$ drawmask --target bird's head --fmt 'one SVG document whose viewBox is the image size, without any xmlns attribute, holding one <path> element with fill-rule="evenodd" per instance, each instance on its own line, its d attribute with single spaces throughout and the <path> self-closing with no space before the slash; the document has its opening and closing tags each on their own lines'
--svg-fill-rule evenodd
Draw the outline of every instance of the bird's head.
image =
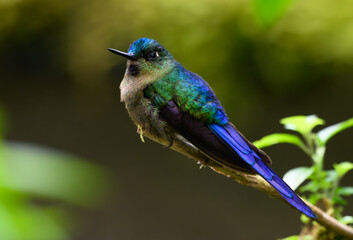
<svg viewBox="0 0 353 240">
<path fill-rule="evenodd" d="M 127 70 L 126 74 L 132 77 L 140 77 L 146 74 L 150 74 L 159 70 L 165 69 L 170 63 L 174 60 L 171 54 L 159 43 L 155 40 L 146 38 L 140 38 L 131 44 L 129 48 L 127 53 L 123 52 L 110 48 L 108 50 L 116 54 L 124 57 L 129 60 L 127 66 Z"/>
</svg>

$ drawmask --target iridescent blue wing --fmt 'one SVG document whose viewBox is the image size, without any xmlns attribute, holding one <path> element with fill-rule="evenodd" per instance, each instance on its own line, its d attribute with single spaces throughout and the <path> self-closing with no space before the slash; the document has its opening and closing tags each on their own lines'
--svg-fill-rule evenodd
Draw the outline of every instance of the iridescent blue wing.
<svg viewBox="0 0 353 240">
<path fill-rule="evenodd" d="M 266 163 L 270 163 L 269 157 L 262 151 L 258 149 L 251 143 L 239 132 L 235 128 L 230 122 L 224 125 L 214 124 L 206 124 L 187 113 L 180 110 L 180 109 L 172 99 L 162 108 L 160 113 L 162 118 L 172 127 L 185 138 L 211 158 L 222 165 L 250 173 L 257 173 L 262 177 L 282 195 L 289 203 L 309 217 L 314 218 L 318 218 L 312 211 L 301 199 Z"/>
<path fill-rule="evenodd" d="M 234 127 L 229 124 L 222 126 L 215 124 L 211 124 L 207 126 L 226 144 L 230 146 L 234 151 L 238 155 L 253 169 L 261 176 L 283 196 L 289 203 L 309 217 L 314 218 L 318 218 L 313 212 L 302 200 L 266 163 L 263 162 L 261 158 L 249 145 L 242 136 Z"/>
</svg>

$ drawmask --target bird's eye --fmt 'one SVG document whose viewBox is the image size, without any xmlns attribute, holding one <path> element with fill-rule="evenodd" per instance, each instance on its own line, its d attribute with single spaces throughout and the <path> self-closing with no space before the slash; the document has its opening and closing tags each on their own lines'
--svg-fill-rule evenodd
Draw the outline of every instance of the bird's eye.
<svg viewBox="0 0 353 240">
<path fill-rule="evenodd" d="M 149 53 L 148 58 L 148 59 L 153 60 L 157 59 L 159 56 L 158 52 L 154 51 L 153 51 Z"/>
</svg>

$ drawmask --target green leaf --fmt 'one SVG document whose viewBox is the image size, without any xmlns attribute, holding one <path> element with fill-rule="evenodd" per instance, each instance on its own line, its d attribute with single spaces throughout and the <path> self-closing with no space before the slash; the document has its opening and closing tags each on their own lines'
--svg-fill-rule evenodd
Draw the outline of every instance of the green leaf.
<svg viewBox="0 0 353 240">
<path fill-rule="evenodd" d="M 340 223 L 341 221 L 342 223 L 347 225 L 348 224 L 353 224 L 353 217 L 351 216 L 345 216 L 340 219 L 339 218 Z"/>
<path fill-rule="evenodd" d="M 293 235 L 282 239 L 283 240 L 299 240 L 299 236 L 297 235 Z"/>
<path fill-rule="evenodd" d="M 304 116 L 302 115 L 297 115 L 299 116 L 294 116 L 281 119 L 279 123 L 284 124 L 285 129 L 296 131 L 300 133 L 304 136 L 306 136 L 311 132 L 313 128 L 319 125 L 323 125 L 324 124 L 324 120 L 320 118 L 319 118 L 315 115 Z"/>
<path fill-rule="evenodd" d="M 310 218 L 303 214 L 301 214 L 300 217 L 301 222 L 304 224 L 308 224 L 310 220 Z"/>
<path fill-rule="evenodd" d="M 353 187 L 347 186 L 349 187 L 338 187 L 336 190 L 336 194 L 344 196 L 348 196 L 353 195 Z"/>
<path fill-rule="evenodd" d="M 102 169 L 79 158 L 59 151 L 34 145 L 14 143 L 10 144 L 6 143 L 3 148 L 3 160 L 6 171 L 1 173 L 0 187 L 6 189 L 10 189 L 14 191 L 34 195 L 59 199 L 80 205 L 91 206 L 99 202 L 106 192 L 108 185 L 108 173 Z"/>
<path fill-rule="evenodd" d="M 347 201 L 337 195 L 333 197 L 333 204 L 335 204 L 346 205 L 347 203 Z"/>
<path fill-rule="evenodd" d="M 281 143 L 287 143 L 291 144 L 296 145 L 301 148 L 305 148 L 305 147 L 301 139 L 297 136 L 292 134 L 280 133 L 275 133 L 266 136 L 252 143 L 259 148 L 262 148 L 270 146 Z"/>
<path fill-rule="evenodd" d="M 328 140 L 338 133 L 348 128 L 353 127 L 353 118 L 351 118 L 347 120 L 330 126 L 323 129 L 318 132 L 317 135 L 319 139 L 322 144 L 326 144 Z"/>
<path fill-rule="evenodd" d="M 308 200 L 309 202 L 315 205 L 318 201 L 324 197 L 322 194 L 311 194 Z"/>
<path fill-rule="evenodd" d="M 349 162 L 342 162 L 338 164 L 334 164 L 334 168 L 338 176 L 338 178 L 342 178 L 347 172 L 353 169 L 353 163 Z"/>
<path fill-rule="evenodd" d="M 283 179 L 293 190 L 296 190 L 305 180 L 311 176 L 314 170 L 314 168 L 312 167 L 298 167 L 288 171 L 284 176 Z"/>
<path fill-rule="evenodd" d="M 315 193 L 320 189 L 320 185 L 313 182 L 310 182 L 308 183 L 302 187 L 300 189 L 301 192 L 303 192 L 307 191 Z"/>
<path fill-rule="evenodd" d="M 277 21 L 280 17 L 282 17 L 289 7 L 293 0 L 255 0 L 254 3 L 254 8 L 256 16 L 262 24 L 263 24 L 267 26 L 271 25 Z"/>
<path fill-rule="evenodd" d="M 50 239 L 53 240 L 57 240 L 70 239 L 69 234 L 69 229 L 67 225 L 60 222 L 51 214 L 45 211 L 37 206 L 29 204 L 24 204 L 20 202 L 16 202 L 9 204 L 8 203 L 4 204 L 0 200 L 0 219 L 1 223 L 0 230 L 0 239 L 17 240 L 46 240 Z"/>
<path fill-rule="evenodd" d="M 302 239 L 303 240 L 313 240 L 313 236 L 309 235 L 304 235 Z"/>
</svg>

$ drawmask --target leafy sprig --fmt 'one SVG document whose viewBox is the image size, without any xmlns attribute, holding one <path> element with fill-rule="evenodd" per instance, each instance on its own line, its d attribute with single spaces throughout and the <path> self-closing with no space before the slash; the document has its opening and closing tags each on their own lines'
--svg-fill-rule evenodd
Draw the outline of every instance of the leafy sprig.
<svg viewBox="0 0 353 240">
<path fill-rule="evenodd" d="M 334 163 L 332 169 L 326 170 L 323 168 L 327 142 L 334 136 L 340 132 L 348 128 L 353 127 L 353 118 L 344 121 L 325 128 L 317 132 L 313 131 L 315 127 L 325 124 L 323 119 L 319 118 L 315 115 L 307 116 L 294 116 L 281 119 L 280 123 L 284 125 L 284 128 L 296 132 L 294 133 L 276 133 L 268 135 L 253 143 L 258 147 L 262 148 L 281 143 L 288 143 L 296 146 L 306 153 L 311 160 L 312 166 L 301 166 L 290 170 L 285 174 L 283 179 L 290 185 L 293 190 L 299 189 L 301 193 L 308 193 L 308 199 L 311 203 L 316 204 L 320 202 L 324 205 L 325 211 L 336 218 L 341 222 L 345 224 L 353 224 L 353 216 L 342 216 L 343 206 L 347 204 L 344 198 L 353 194 L 353 186 L 340 186 L 340 181 L 347 173 L 353 169 L 353 163 L 346 161 L 338 163 Z M 302 217 L 304 223 L 308 222 L 308 218 Z M 307 182 L 304 186 L 300 187 L 306 180 Z"/>
</svg>

